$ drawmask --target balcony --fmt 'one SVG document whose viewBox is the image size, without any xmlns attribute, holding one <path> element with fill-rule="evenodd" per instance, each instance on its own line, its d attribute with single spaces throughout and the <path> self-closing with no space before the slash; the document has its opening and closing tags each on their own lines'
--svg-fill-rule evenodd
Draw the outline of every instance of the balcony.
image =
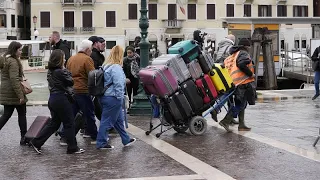
<svg viewBox="0 0 320 180">
<path fill-rule="evenodd" d="M 76 33 L 77 32 L 77 28 L 75 27 L 63 27 L 62 30 L 63 33 Z"/>
<path fill-rule="evenodd" d="M 79 0 L 81 5 L 94 5 L 96 1 L 97 0 Z"/>
<path fill-rule="evenodd" d="M 164 28 L 171 29 L 180 29 L 182 28 L 182 24 L 183 20 L 162 20 L 164 24 Z"/>
<path fill-rule="evenodd" d="M 77 2 L 77 0 L 60 0 L 62 5 L 62 6 L 69 5 L 74 5 L 75 6 Z"/>
<path fill-rule="evenodd" d="M 95 27 L 81 27 L 80 29 L 81 33 L 90 33 L 95 32 Z"/>
</svg>

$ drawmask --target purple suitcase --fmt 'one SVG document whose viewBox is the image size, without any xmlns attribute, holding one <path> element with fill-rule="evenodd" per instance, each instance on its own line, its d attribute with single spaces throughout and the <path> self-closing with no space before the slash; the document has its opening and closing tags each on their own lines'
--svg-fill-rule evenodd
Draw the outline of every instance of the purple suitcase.
<svg viewBox="0 0 320 180">
<path fill-rule="evenodd" d="M 203 73 L 202 69 L 198 61 L 199 60 L 195 60 L 191 62 L 187 65 L 189 71 L 191 75 L 194 80 L 200 78 Z"/>
<path fill-rule="evenodd" d="M 177 91 L 178 87 L 178 83 L 168 66 L 162 65 L 152 65 L 154 66 L 149 66 L 140 70 L 139 72 L 139 76 L 144 88 L 145 92 L 148 94 L 153 94 L 163 98 L 171 95 Z"/>
<path fill-rule="evenodd" d="M 50 117 L 46 116 L 37 116 L 36 118 L 29 128 L 26 134 L 25 135 L 26 140 L 29 141 L 37 137 L 38 137 L 38 136 L 43 128 L 48 124 L 51 119 Z"/>
</svg>

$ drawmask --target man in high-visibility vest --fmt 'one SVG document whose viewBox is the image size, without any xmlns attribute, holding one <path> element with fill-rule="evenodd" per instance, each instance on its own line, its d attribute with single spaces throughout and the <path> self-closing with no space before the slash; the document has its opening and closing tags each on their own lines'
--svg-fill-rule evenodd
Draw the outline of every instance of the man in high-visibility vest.
<svg viewBox="0 0 320 180">
<path fill-rule="evenodd" d="M 254 68 L 253 63 L 249 54 L 251 44 L 248 39 L 240 39 L 238 46 L 233 46 L 230 50 L 230 56 L 225 59 L 224 64 L 228 70 L 232 78 L 234 83 L 237 87 L 234 94 L 235 98 L 235 110 L 238 115 L 239 122 L 238 131 L 248 131 L 252 130 L 244 124 L 244 117 L 245 111 L 247 104 L 251 105 L 255 105 L 255 87 L 254 80 L 255 82 Z M 229 126 L 230 123 L 233 119 L 233 113 L 235 112 L 229 109 L 229 111 L 225 117 L 218 123 L 222 126 L 228 131 L 230 131 Z"/>
</svg>

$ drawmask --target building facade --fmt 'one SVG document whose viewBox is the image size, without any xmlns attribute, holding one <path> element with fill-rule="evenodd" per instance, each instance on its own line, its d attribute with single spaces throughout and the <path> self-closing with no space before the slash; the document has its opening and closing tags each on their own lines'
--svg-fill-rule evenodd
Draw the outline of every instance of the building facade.
<svg viewBox="0 0 320 180">
<path fill-rule="evenodd" d="M 148 0 L 149 32 L 148 36 L 151 43 L 156 44 L 161 53 L 165 53 L 168 46 L 185 39 L 192 39 L 193 30 L 199 29 L 207 33 L 207 39 L 210 39 L 213 47 L 228 34 L 228 29 L 223 27 L 223 17 L 313 17 L 313 0 L 185 0 L 186 4 L 184 5 L 185 13 L 184 15 L 174 0 Z M 123 46 L 129 45 L 133 41 L 135 37 L 140 35 L 139 23 L 140 13 L 140 0 L 32 0 L 31 5 L 31 16 L 37 16 L 39 21 L 35 25 L 39 33 L 38 38 L 43 40 L 47 39 L 53 30 L 59 31 L 64 39 L 70 41 L 73 49 L 76 49 L 77 44 L 82 40 L 94 35 L 100 36 L 106 39 L 106 43 L 107 51 L 116 44 Z M 279 38 L 289 44 L 289 49 L 294 49 L 301 50 L 307 46 L 312 35 L 312 29 L 310 24 L 304 25 L 293 25 L 281 25 Z M 32 33 L 34 27 L 30 27 Z"/>
</svg>

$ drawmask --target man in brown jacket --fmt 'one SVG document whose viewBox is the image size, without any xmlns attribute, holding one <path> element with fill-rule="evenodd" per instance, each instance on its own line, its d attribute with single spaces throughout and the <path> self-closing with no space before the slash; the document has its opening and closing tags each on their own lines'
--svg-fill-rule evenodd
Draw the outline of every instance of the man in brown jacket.
<svg viewBox="0 0 320 180">
<path fill-rule="evenodd" d="M 95 69 L 93 61 L 90 56 L 92 52 L 92 41 L 88 40 L 83 40 L 79 47 L 79 52 L 70 58 L 67 63 L 67 68 L 71 73 L 73 78 L 74 84 L 75 97 L 76 103 L 74 103 L 74 113 L 76 114 L 80 109 L 84 113 L 84 117 L 86 121 L 86 124 L 84 137 L 91 137 L 92 141 L 91 144 L 95 144 L 96 139 L 97 135 L 97 128 L 95 122 L 94 105 L 88 92 L 88 73 Z"/>
</svg>

